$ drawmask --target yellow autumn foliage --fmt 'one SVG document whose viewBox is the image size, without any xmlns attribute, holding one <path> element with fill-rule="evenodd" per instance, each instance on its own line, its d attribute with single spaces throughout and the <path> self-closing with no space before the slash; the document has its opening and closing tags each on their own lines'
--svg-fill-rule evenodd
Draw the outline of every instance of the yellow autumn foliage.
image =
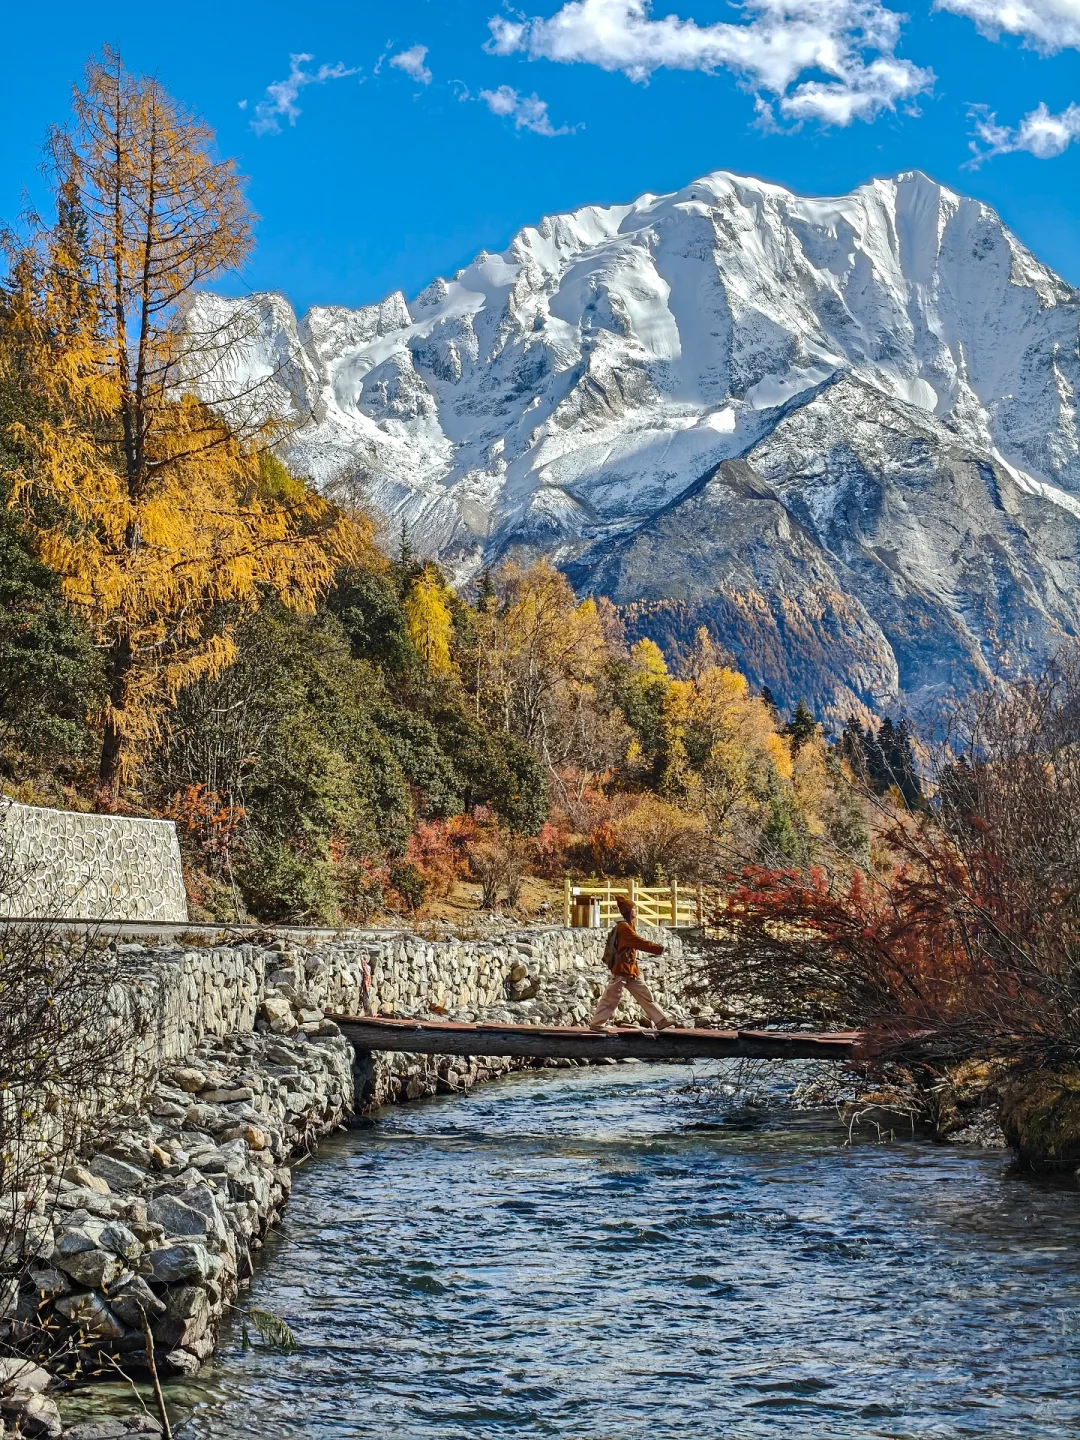
<svg viewBox="0 0 1080 1440">
<path fill-rule="evenodd" d="M 85 86 L 75 92 L 72 124 L 52 133 L 48 150 L 58 217 L 49 230 L 38 222 L 22 245 L 10 246 L 0 351 L 0 380 L 23 396 L 22 416 L 7 432 L 22 460 L 4 479 L 43 560 L 60 574 L 66 598 L 84 614 L 107 658 L 108 698 L 103 724 L 98 796 L 108 805 L 158 728 L 162 710 L 187 683 L 222 670 L 234 657 L 233 626 L 269 590 L 297 609 L 311 609 L 340 564 L 370 553 L 371 529 L 365 521 L 340 513 L 264 453 L 272 434 L 258 421 L 250 393 L 212 411 L 186 390 L 213 363 L 231 337 L 196 333 L 186 322 L 186 299 L 196 286 L 242 261 L 250 246 L 252 221 L 233 162 L 216 158 L 210 129 L 167 95 L 156 80 L 131 75 L 109 50 L 87 67 Z"/>
<path fill-rule="evenodd" d="M 765 798 L 770 782 L 790 782 L 794 771 L 789 740 L 778 732 L 772 711 L 760 697 L 752 696 L 745 676 L 722 666 L 710 666 L 695 679 L 672 681 L 665 698 L 664 719 L 667 757 L 664 784 L 667 791 L 706 815 L 715 833 L 721 833 L 737 807 L 760 804 Z"/>
<path fill-rule="evenodd" d="M 451 655 L 453 625 L 447 589 L 433 567 L 428 566 L 414 581 L 405 600 L 404 607 L 408 635 L 412 643 L 433 673 L 437 675 L 451 674 L 454 668 Z"/>
</svg>

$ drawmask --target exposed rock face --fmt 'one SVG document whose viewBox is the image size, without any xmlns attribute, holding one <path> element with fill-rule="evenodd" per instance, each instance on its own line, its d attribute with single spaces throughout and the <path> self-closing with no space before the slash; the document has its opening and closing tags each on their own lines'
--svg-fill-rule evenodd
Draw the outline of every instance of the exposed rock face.
<svg viewBox="0 0 1080 1440">
<path fill-rule="evenodd" d="M 724 640 L 750 678 L 786 696 L 804 696 L 837 719 L 864 704 L 879 711 L 903 699 L 920 709 L 992 675 L 1018 676 L 1077 630 L 1080 569 L 1077 539 L 1080 504 L 1047 503 L 1016 470 L 972 447 L 930 414 L 847 376 L 826 382 L 812 398 L 793 403 L 768 435 L 739 458 L 724 461 L 670 506 L 625 536 L 602 540 L 570 569 L 580 586 L 602 591 L 627 607 L 637 629 L 670 644 L 687 644 L 700 623 Z"/>
<path fill-rule="evenodd" d="M 1075 583 L 1080 515 L 1080 448 L 1076 420 L 1078 295 L 1017 242 L 993 211 L 914 172 L 871 183 L 842 198 L 811 199 L 719 171 L 674 194 L 549 218 L 407 303 L 400 294 L 365 309 L 315 308 L 299 322 L 279 295 L 239 303 L 202 296 L 192 323 L 233 326 L 237 340 L 202 392 L 214 400 L 258 380 L 297 424 L 287 458 L 322 485 L 360 486 L 384 515 L 409 522 L 414 543 L 439 554 L 459 577 L 511 550 L 554 555 L 585 589 L 606 590 L 636 607 L 640 626 L 678 635 L 703 620 L 784 700 L 805 696 L 837 715 L 853 704 L 929 703 L 988 672 L 1012 673 L 1080 629 Z"/>
</svg>

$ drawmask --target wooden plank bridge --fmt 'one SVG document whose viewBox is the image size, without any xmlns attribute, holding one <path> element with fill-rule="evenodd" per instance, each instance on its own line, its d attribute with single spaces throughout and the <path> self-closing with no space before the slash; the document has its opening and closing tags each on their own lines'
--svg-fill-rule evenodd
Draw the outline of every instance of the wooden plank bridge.
<svg viewBox="0 0 1080 1440">
<path fill-rule="evenodd" d="M 594 1032 L 587 1028 L 471 1024 L 443 1021 L 331 1015 L 356 1051 L 395 1051 L 426 1054 L 592 1060 L 621 1059 L 684 1061 L 737 1057 L 751 1058 L 851 1060 L 861 1036 L 858 1032 L 827 1033 L 669 1028 L 660 1031 L 629 1027 Z"/>
</svg>

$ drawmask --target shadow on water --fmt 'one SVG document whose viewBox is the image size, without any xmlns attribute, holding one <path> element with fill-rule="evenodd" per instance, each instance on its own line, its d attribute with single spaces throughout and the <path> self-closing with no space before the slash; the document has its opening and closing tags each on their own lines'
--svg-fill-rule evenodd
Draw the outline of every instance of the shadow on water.
<svg viewBox="0 0 1080 1440">
<path fill-rule="evenodd" d="M 853 1144 L 833 1111 L 793 1111 L 782 1093 L 686 1098 L 684 1070 L 638 1066 L 525 1075 L 476 1092 L 383 1112 L 374 1128 L 337 1135 L 298 1176 L 283 1230 L 268 1245 L 250 1300 L 289 1319 L 300 1344 L 291 1357 L 243 1347 L 233 1332 L 213 1365 L 174 1397 L 196 1408 L 180 1433 L 194 1440 L 332 1440 L 468 1440 L 552 1436 L 575 1440 L 685 1440 L 715 1437 L 815 1440 L 1064 1437 L 1080 1433 L 1080 1196 L 1072 1182 L 1035 1182 L 1014 1173 L 1002 1153 L 917 1142 Z"/>
</svg>

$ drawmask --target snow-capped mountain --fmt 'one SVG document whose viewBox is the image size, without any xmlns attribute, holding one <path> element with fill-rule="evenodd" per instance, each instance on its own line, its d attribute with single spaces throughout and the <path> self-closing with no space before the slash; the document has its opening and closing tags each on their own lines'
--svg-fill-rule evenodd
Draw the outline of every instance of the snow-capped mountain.
<svg viewBox="0 0 1080 1440">
<path fill-rule="evenodd" d="M 408 525 L 414 546 L 438 555 L 458 579 L 515 548 L 550 554 L 586 590 L 610 593 L 640 630 L 679 644 L 705 622 L 755 680 L 792 702 L 802 694 L 835 717 L 855 706 L 921 705 L 990 673 L 1015 673 L 1080 629 L 1080 452 L 1076 408 L 1080 295 L 1030 254 L 987 205 L 959 196 L 916 172 L 870 183 L 839 199 L 805 199 L 768 183 L 716 172 L 673 194 L 548 218 L 409 302 L 399 293 L 362 310 L 317 306 L 299 321 L 280 295 L 240 302 L 201 296 L 197 323 L 218 324 L 253 304 L 258 317 L 205 394 L 264 382 L 296 424 L 285 450 L 289 463 L 324 486 L 360 487 L 378 512 Z"/>
</svg>

